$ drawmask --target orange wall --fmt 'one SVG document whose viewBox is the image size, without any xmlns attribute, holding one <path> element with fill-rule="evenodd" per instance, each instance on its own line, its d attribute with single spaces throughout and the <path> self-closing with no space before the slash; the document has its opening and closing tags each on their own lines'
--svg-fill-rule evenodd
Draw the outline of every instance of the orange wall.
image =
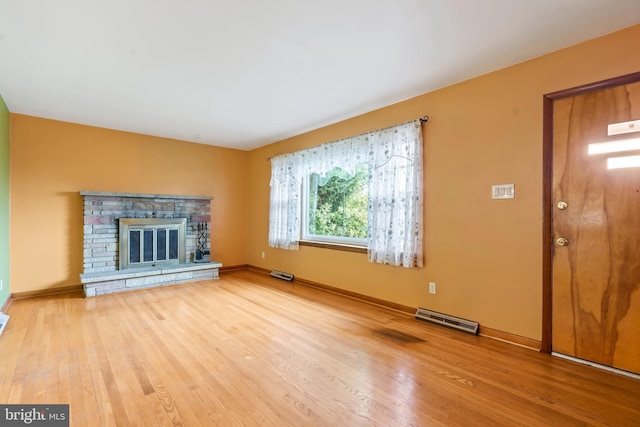
<svg viewBox="0 0 640 427">
<path fill-rule="evenodd" d="M 478 321 L 484 326 L 537 340 L 541 339 L 542 296 L 542 101 L 544 94 L 640 70 L 640 56 L 635 54 L 640 34 L 640 25 L 430 93 L 324 128 L 249 152 L 249 225 L 248 262 L 253 265 L 290 272 L 303 278 L 413 307 L 419 306 Z M 422 269 L 407 269 L 368 263 L 365 255 L 309 247 L 288 251 L 268 247 L 268 204 L 270 165 L 265 159 L 270 156 L 301 149 L 421 117 L 427 113 L 431 119 L 423 128 L 425 141 L 425 242 L 426 266 Z M 516 199 L 494 201 L 490 199 L 491 184 L 515 183 Z M 428 281 L 435 281 L 439 287 L 436 295 L 428 295 Z"/>
<path fill-rule="evenodd" d="M 79 285 L 79 276 L 82 272 L 83 238 L 83 215 L 81 190 L 120 192 L 198 195 L 212 196 L 212 258 L 228 266 L 246 263 L 247 219 L 247 156 L 246 152 L 38 118 L 11 113 L 10 143 L 11 229 L 11 293 Z"/>
</svg>

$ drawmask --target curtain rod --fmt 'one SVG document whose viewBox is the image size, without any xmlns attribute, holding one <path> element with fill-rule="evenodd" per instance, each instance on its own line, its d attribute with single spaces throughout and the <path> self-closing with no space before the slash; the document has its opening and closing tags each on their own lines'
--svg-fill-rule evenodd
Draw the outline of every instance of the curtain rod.
<svg viewBox="0 0 640 427">
<path fill-rule="evenodd" d="M 429 117 L 428 115 L 424 115 L 417 120 L 419 120 L 421 124 L 426 123 L 429 121 Z M 266 160 L 266 161 L 270 161 L 272 158 L 276 156 L 276 155 L 265 158 L 267 159 Z M 393 125 L 389 127 L 397 126 L 398 125 Z M 364 133 L 368 133 L 370 132 L 366 132 Z M 406 123 L 408 123 L 407 121 Z"/>
</svg>

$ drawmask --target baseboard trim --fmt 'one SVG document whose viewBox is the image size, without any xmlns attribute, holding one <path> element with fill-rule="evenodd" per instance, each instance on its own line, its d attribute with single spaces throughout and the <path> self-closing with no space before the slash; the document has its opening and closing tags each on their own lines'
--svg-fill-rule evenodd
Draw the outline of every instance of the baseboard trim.
<svg viewBox="0 0 640 427">
<path fill-rule="evenodd" d="M 46 289 L 31 291 L 12 293 L 10 298 L 15 299 L 20 299 L 38 297 L 70 293 L 83 291 L 82 285 L 74 285 L 70 286 Z"/>
<path fill-rule="evenodd" d="M 253 270 L 253 271 L 261 274 L 270 275 L 271 270 L 270 270 L 260 267 L 248 264 L 247 267 L 248 270 Z"/>
<path fill-rule="evenodd" d="M 11 306 L 12 298 L 10 294 L 7 299 L 2 306 L 1 308 L 0 306 L 0 312 L 5 313 L 7 312 L 5 311 L 9 308 L 10 304 Z"/>
<path fill-rule="evenodd" d="M 384 300 L 372 297 L 362 294 L 331 286 L 295 276 L 293 282 L 343 296 L 386 308 L 408 314 L 414 315 L 417 309 L 410 307 Z M 266 275 L 270 275 L 270 270 L 255 266 L 249 264 L 248 269 Z"/>
<path fill-rule="evenodd" d="M 320 283 L 297 277 L 293 281 L 303 285 L 319 289 L 328 292 L 344 296 L 371 304 L 379 306 L 406 314 L 414 315 L 417 309 L 411 307 L 373 297 L 343 289 L 334 287 Z"/>
<path fill-rule="evenodd" d="M 489 338 L 537 351 L 541 351 L 541 341 L 521 336 L 507 332 L 479 325 L 478 335 Z"/>
<path fill-rule="evenodd" d="M 292 282 L 315 288 L 361 301 L 379 306 L 406 314 L 415 315 L 417 308 L 395 303 L 354 292 L 312 281 L 296 276 Z M 491 328 L 480 325 L 478 334 L 484 337 L 493 339 L 537 351 L 541 350 L 541 342 L 536 340 Z M 269 276 L 270 270 L 252 265 L 247 265 L 247 269 Z"/>
<path fill-rule="evenodd" d="M 247 264 L 242 264 L 238 265 L 228 266 L 223 266 L 219 268 L 219 270 L 220 272 L 227 271 L 239 270 L 244 269 L 248 269 L 250 266 Z"/>
</svg>

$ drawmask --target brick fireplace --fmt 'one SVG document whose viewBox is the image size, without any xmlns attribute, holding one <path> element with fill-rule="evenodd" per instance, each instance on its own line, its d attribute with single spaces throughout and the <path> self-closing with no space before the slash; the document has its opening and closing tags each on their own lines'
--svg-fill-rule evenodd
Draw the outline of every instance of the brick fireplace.
<svg viewBox="0 0 640 427">
<path fill-rule="evenodd" d="M 80 277 L 86 297 L 142 288 L 218 278 L 218 269 L 222 264 L 210 261 L 202 253 L 210 253 L 210 206 L 212 197 L 193 196 L 82 191 L 84 215 L 84 243 L 83 260 L 84 272 Z M 156 246 L 165 239 L 174 235 L 173 230 L 164 228 L 163 223 L 183 223 L 184 235 L 180 244 L 181 258 L 171 263 L 168 255 L 163 255 L 166 260 L 159 258 L 154 249 L 152 257 L 140 259 L 133 263 L 122 262 L 121 253 L 129 254 L 129 248 L 121 248 L 120 223 L 121 218 L 125 224 L 143 224 L 138 235 L 150 237 L 140 241 L 140 256 L 147 257 L 147 247 Z M 167 239 L 167 251 L 172 251 Z M 144 224 L 153 224 L 147 230 Z"/>
</svg>

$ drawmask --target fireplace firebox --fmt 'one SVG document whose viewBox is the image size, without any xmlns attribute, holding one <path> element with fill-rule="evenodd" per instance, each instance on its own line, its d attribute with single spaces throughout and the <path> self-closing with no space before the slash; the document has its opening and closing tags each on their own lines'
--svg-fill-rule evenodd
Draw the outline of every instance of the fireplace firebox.
<svg viewBox="0 0 640 427">
<path fill-rule="evenodd" d="M 185 263 L 186 258 L 185 243 L 186 218 L 120 218 L 119 223 L 119 246 L 120 250 L 119 263 L 120 270 L 138 267 L 157 266 L 167 264 Z"/>
</svg>

